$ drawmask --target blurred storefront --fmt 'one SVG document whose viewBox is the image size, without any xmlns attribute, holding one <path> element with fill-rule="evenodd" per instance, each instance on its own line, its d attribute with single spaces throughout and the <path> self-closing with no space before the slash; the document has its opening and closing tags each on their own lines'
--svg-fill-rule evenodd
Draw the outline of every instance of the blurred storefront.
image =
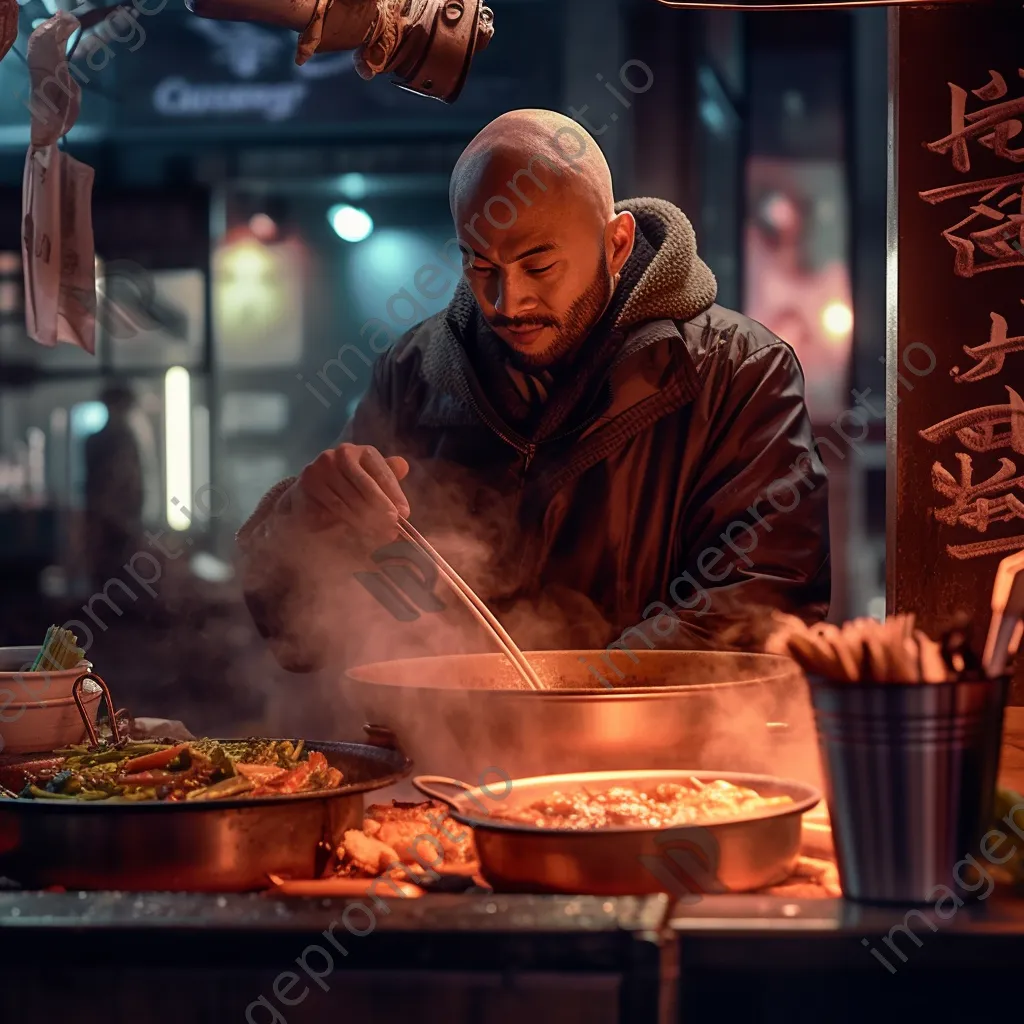
<svg viewBox="0 0 1024 1024">
<path fill-rule="evenodd" d="M 463 146 L 492 116 L 517 107 L 549 106 L 585 120 L 609 156 L 620 195 L 656 195 L 679 203 L 695 223 L 702 252 L 719 278 L 719 301 L 761 320 L 796 347 L 807 371 L 809 404 L 823 433 L 851 406 L 852 369 L 878 361 L 884 328 L 872 267 L 881 264 L 884 248 L 862 255 L 856 247 L 877 228 L 855 218 L 872 152 L 884 154 L 885 140 L 863 53 L 884 46 L 884 21 L 865 15 L 685 15 L 644 0 L 498 0 L 494 42 L 476 59 L 464 95 L 451 107 L 356 77 L 349 54 L 329 54 L 294 65 L 295 35 L 253 25 L 199 21 L 177 3 L 151 3 L 137 34 L 88 51 L 82 66 L 83 114 L 67 140 L 69 150 L 97 169 L 94 222 L 100 275 L 100 325 L 96 358 L 68 346 L 45 350 L 25 338 L 20 265 L 20 178 L 28 136 L 27 70 L 13 55 L 0 64 L 0 550 L 6 579 L 1 642 L 13 642 L 89 597 L 89 552 L 82 521 L 86 498 L 85 441 L 108 423 L 101 395 L 113 383 L 130 388 L 143 485 L 140 530 L 164 537 L 166 580 L 188 577 L 198 589 L 165 590 L 148 620 L 171 649 L 171 621 L 194 620 L 199 642 L 189 658 L 172 659 L 154 712 L 181 713 L 178 704 L 214 693 L 205 682 L 179 689 L 200 662 L 222 666 L 228 652 L 258 647 L 231 576 L 233 534 L 266 489 L 334 442 L 368 383 L 371 363 L 388 339 L 444 306 L 459 276 L 447 199 L 447 175 Z M 882 421 L 856 451 L 832 460 L 836 615 L 866 613 L 884 593 Z M 33 25 L 49 15 L 43 0 L 22 7 L 21 53 Z M 628 94 L 613 85 L 624 73 L 649 84 Z M 141 616 L 143 600 L 119 611 Z"/>
</svg>

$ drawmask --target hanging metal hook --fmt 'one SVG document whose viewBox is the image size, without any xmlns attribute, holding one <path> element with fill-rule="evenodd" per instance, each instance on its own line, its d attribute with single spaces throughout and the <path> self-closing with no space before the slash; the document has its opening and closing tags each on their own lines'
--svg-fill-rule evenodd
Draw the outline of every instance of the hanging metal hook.
<svg viewBox="0 0 1024 1024">
<path fill-rule="evenodd" d="M 127 734 L 121 737 L 118 716 L 125 711 L 116 711 L 108 686 L 102 678 L 90 671 L 83 674 L 77 678 L 72 688 L 72 696 L 84 723 L 89 737 L 91 749 L 98 749 L 101 745 L 97 729 L 88 711 L 85 707 L 81 694 L 85 681 L 90 680 L 98 685 L 106 702 L 112 733 L 112 743 L 109 745 L 116 749 L 124 746 L 128 738 Z"/>
</svg>

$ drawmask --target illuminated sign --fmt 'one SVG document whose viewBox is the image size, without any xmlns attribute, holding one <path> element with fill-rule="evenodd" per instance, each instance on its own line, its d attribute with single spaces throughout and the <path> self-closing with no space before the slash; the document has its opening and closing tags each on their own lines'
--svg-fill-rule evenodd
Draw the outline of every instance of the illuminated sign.
<svg viewBox="0 0 1024 1024">
<path fill-rule="evenodd" d="M 515 5 L 505 19 L 508 30 L 498 34 L 473 72 L 472 83 L 450 112 L 441 104 L 423 104 L 422 98 L 394 88 L 386 78 L 364 83 L 356 73 L 351 52 L 317 54 L 302 66 L 295 63 L 295 33 L 246 22 L 209 21 L 188 14 L 180 3 L 172 3 L 145 21 L 147 41 L 134 52 L 123 46 L 117 61 L 117 102 L 111 106 L 110 127 L 113 131 L 138 129 L 186 132 L 191 140 L 195 129 L 277 133 L 283 128 L 343 129 L 354 121 L 375 126 L 394 120 L 422 123 L 424 117 L 451 124 L 453 118 L 476 125 L 514 106 L 553 106 L 559 93 L 560 11 L 538 0 Z M 540 39 L 533 63 L 522 64 L 523 39 Z M 160 0 L 136 0 L 155 9 Z"/>
</svg>

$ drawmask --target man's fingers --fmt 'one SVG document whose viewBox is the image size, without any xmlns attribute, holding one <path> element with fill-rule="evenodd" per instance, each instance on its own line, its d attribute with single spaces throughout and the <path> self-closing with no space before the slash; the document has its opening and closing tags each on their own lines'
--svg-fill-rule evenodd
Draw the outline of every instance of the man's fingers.
<svg viewBox="0 0 1024 1024">
<path fill-rule="evenodd" d="M 375 448 L 364 448 L 361 454 L 360 464 L 402 516 L 407 516 L 410 511 L 409 503 L 399 483 L 399 479 L 389 463 Z M 395 459 L 403 464 L 407 473 L 408 465 L 404 459 Z"/>
<path fill-rule="evenodd" d="M 363 454 L 358 450 L 350 450 L 339 449 L 336 467 L 338 472 L 331 486 L 351 504 L 358 504 L 368 511 L 380 515 L 395 514 L 394 503 L 367 470 L 363 464 Z"/>
<path fill-rule="evenodd" d="M 352 481 L 345 477 L 339 477 L 335 484 L 337 491 L 345 506 L 344 518 L 349 524 L 362 533 L 371 536 L 381 533 L 389 535 L 397 528 L 398 514 L 391 503 L 379 492 L 379 497 L 375 503 L 370 506 Z"/>
<path fill-rule="evenodd" d="M 387 541 L 397 535 L 398 516 L 409 516 L 409 504 L 399 483 L 399 476 L 404 477 L 410 469 L 406 460 L 396 457 L 388 461 L 373 447 L 344 444 L 324 452 L 303 471 L 300 478 L 300 489 L 316 518 L 346 523 L 350 529 L 367 537 Z"/>
<path fill-rule="evenodd" d="M 305 499 L 315 511 L 318 519 L 327 524 L 340 521 L 353 523 L 355 518 L 350 501 L 345 500 L 340 475 L 335 474 L 336 479 L 314 475 L 304 482 L 303 491 Z"/>
<path fill-rule="evenodd" d="M 343 524 L 347 531 L 376 545 L 387 543 L 397 537 L 397 514 L 393 507 L 381 497 L 382 505 L 368 506 L 362 496 L 350 482 L 338 472 L 326 480 L 315 478 L 310 481 L 304 492 L 308 501 L 315 507 L 317 515 L 322 518 L 325 526 Z"/>
<path fill-rule="evenodd" d="M 408 474 L 410 469 L 409 464 L 403 457 L 387 457 L 385 461 L 392 471 L 396 479 L 399 481 L 403 480 Z"/>
</svg>

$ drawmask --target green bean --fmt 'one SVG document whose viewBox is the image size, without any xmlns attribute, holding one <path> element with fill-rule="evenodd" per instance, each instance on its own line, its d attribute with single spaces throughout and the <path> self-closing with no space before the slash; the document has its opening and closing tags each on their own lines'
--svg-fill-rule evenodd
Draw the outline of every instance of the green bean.
<svg viewBox="0 0 1024 1024">
<path fill-rule="evenodd" d="M 146 743 L 129 743 L 120 749 L 112 748 L 93 751 L 86 745 L 77 745 L 59 750 L 54 752 L 58 756 L 64 756 L 70 761 L 87 766 L 130 759 L 162 750 L 168 749 L 168 744 Z"/>
<path fill-rule="evenodd" d="M 156 799 L 156 788 L 146 788 L 122 793 L 123 799 L 133 801 L 153 800 Z"/>
<path fill-rule="evenodd" d="M 194 791 L 186 795 L 186 800 L 201 800 L 229 798 L 249 791 L 255 788 L 253 782 L 241 776 L 223 780 L 215 784 Z"/>
<path fill-rule="evenodd" d="M 52 793 L 33 785 L 29 785 L 28 789 L 29 793 L 32 797 L 37 799 L 58 800 L 73 800 L 73 797 L 60 793 Z"/>
<path fill-rule="evenodd" d="M 127 758 L 123 752 L 116 750 L 110 750 L 84 756 L 80 758 L 70 758 L 69 761 L 73 761 L 79 764 L 83 767 L 93 767 L 97 765 L 121 761 Z"/>
</svg>

